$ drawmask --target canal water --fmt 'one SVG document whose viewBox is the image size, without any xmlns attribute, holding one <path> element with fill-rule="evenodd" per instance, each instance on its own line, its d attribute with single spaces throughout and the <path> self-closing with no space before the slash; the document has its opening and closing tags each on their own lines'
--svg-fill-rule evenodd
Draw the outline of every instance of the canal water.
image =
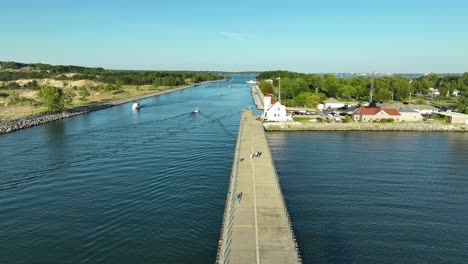
<svg viewBox="0 0 468 264">
<path fill-rule="evenodd" d="M 141 111 L 133 112 L 127 104 L 0 136 L 0 263 L 213 263 L 215 259 L 240 114 L 240 110 L 254 106 L 249 89 L 245 83 L 252 76 L 235 76 L 231 89 L 226 82 L 208 84 L 143 100 Z M 452 133 L 387 133 L 383 132 L 275 133 L 267 133 L 305 263 L 465 263 L 468 258 L 468 172 L 468 135 Z M 196 106 L 202 111 L 198 114 L 191 113 Z"/>
<path fill-rule="evenodd" d="M 230 89 L 227 82 L 211 83 L 143 100 L 141 110 L 137 112 L 131 111 L 131 103 L 0 136 L 0 263 L 211 263 L 215 261 L 228 183 L 241 110 L 254 105 L 246 81 L 253 76 L 235 76 Z M 191 113 L 198 106 L 200 114 Z"/>
<path fill-rule="evenodd" d="M 268 138 L 301 250 L 305 263 L 468 263 L 468 134 L 458 133 L 357 132 L 275 132 L 268 134 Z"/>
</svg>

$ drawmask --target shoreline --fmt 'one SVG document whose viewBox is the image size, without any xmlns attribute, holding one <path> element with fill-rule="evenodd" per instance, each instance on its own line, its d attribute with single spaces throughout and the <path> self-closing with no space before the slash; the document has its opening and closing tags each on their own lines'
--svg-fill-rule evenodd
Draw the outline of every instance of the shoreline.
<svg viewBox="0 0 468 264">
<path fill-rule="evenodd" d="M 99 103 L 71 108 L 57 113 L 43 113 L 0 123 L 0 135 L 31 127 L 44 124 L 58 120 L 84 114 L 119 105 L 147 98 L 177 91 L 193 87 L 197 85 L 221 81 L 223 80 L 218 80 L 214 81 L 208 81 L 190 85 L 179 86 L 160 91 L 153 92 L 136 96 Z"/>
<path fill-rule="evenodd" d="M 287 122 L 283 123 L 263 123 L 264 129 L 267 131 L 388 131 L 423 132 L 468 132 L 468 125 L 456 124 L 428 123 L 414 122 L 381 124 L 382 123 L 312 123 L 304 124 L 297 122 Z"/>
</svg>

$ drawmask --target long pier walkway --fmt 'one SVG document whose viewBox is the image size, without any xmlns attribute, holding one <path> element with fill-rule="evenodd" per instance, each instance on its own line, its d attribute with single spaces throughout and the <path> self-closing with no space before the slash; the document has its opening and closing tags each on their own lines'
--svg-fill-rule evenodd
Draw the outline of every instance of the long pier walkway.
<svg viewBox="0 0 468 264">
<path fill-rule="evenodd" d="M 262 123 L 254 118 L 252 111 L 242 111 L 232 171 L 227 198 L 218 250 L 217 263 L 228 263 L 232 264 L 239 263 L 302 263 L 288 212 L 286 206 L 277 174 L 274 166 Z M 259 157 L 252 157 L 252 153 L 262 152 Z"/>
</svg>

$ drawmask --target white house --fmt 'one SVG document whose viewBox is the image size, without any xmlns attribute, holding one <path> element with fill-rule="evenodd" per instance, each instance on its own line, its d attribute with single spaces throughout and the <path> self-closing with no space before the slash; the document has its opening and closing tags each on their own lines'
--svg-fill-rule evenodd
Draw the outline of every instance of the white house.
<svg viewBox="0 0 468 264">
<path fill-rule="evenodd" d="M 292 121 L 292 116 L 287 114 L 286 110 L 286 106 L 275 100 L 271 101 L 271 95 L 269 94 L 265 94 L 264 97 L 264 110 L 262 118 L 263 120 L 277 122 Z"/>
<path fill-rule="evenodd" d="M 457 97 L 459 95 L 460 91 L 456 89 L 452 92 L 452 93 L 453 96 Z"/>
<path fill-rule="evenodd" d="M 345 106 L 345 103 L 341 102 L 338 101 L 333 98 L 330 98 L 322 102 L 324 104 L 324 108 L 327 109 L 337 109 Z"/>
</svg>

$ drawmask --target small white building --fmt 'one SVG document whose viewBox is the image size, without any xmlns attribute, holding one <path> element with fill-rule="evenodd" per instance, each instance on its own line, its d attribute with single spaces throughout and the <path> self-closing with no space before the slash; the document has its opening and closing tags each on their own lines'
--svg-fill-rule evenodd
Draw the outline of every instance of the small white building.
<svg viewBox="0 0 468 264">
<path fill-rule="evenodd" d="M 292 121 L 292 116 L 287 114 L 286 110 L 286 106 L 275 100 L 272 101 L 271 95 L 269 94 L 265 94 L 264 97 L 264 111 L 262 117 L 263 120 L 268 121 L 277 122 Z"/>
<path fill-rule="evenodd" d="M 460 92 L 459 90 L 455 89 L 452 93 L 453 96 L 458 97 L 458 96 Z"/>
<path fill-rule="evenodd" d="M 401 108 L 397 110 L 400 114 L 401 115 L 400 120 L 403 121 L 411 121 L 409 122 L 422 121 L 423 119 L 423 117 L 421 113 L 415 110 L 409 109 L 405 109 Z"/>
<path fill-rule="evenodd" d="M 439 96 L 440 94 L 439 90 L 432 87 L 430 87 L 429 90 L 429 94 L 435 96 Z"/>
<path fill-rule="evenodd" d="M 439 115 L 448 117 L 448 119 L 449 123 L 454 124 L 463 124 L 468 125 L 468 115 L 466 114 L 454 112 L 440 112 Z"/>
<path fill-rule="evenodd" d="M 325 104 L 324 105 L 324 108 L 327 109 L 337 109 L 345 106 L 345 103 L 341 102 L 338 101 L 333 98 L 329 98 L 321 103 Z"/>
</svg>

